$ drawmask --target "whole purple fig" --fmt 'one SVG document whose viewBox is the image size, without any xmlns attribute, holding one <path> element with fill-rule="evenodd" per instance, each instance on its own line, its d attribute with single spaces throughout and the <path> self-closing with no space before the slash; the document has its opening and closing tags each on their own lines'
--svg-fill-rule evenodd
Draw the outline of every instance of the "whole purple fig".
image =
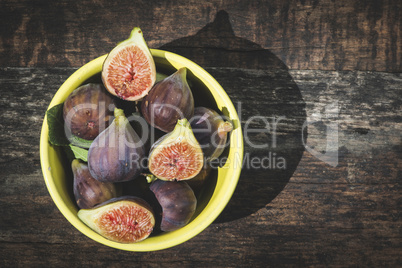
<svg viewBox="0 0 402 268">
<path fill-rule="evenodd" d="M 114 113 L 115 118 L 110 126 L 101 133 L 98 136 L 92 143 L 88 152 L 88 165 L 91 175 L 96 179 L 103 182 L 120 182 L 132 180 L 139 176 L 143 167 L 143 160 L 145 156 L 145 152 L 143 143 L 140 138 L 134 130 L 125 116 L 123 110 L 116 108 Z"/>
<path fill-rule="evenodd" d="M 224 150 L 226 146 L 227 139 L 227 135 L 233 128 L 232 123 L 223 119 L 217 112 L 211 109 L 204 107 L 196 107 L 194 111 L 194 115 L 190 122 L 194 135 L 199 143 L 204 153 L 204 157 L 208 160 L 212 160 L 217 158 L 221 155 Z"/>
<path fill-rule="evenodd" d="M 113 117 L 113 111 L 116 105 L 115 100 L 106 90 L 101 84 L 90 83 L 79 87 L 76 89 L 68 96 L 63 105 L 63 116 L 65 124 L 66 137 L 69 138 L 71 134 L 77 137 L 87 140 L 92 140 L 96 138 L 101 131 L 108 127 Z"/>
<path fill-rule="evenodd" d="M 115 184 L 111 183 L 101 182 L 93 178 L 89 172 L 87 164 L 81 162 L 77 159 L 74 159 L 71 165 L 74 177 L 73 187 L 73 191 L 78 207 L 84 209 L 88 209 L 113 198 L 117 197 L 118 193 L 118 188 Z"/>
<path fill-rule="evenodd" d="M 142 114 L 149 124 L 165 132 L 169 132 L 173 130 L 178 120 L 185 118 L 189 120 L 193 115 L 194 109 L 194 101 L 192 93 L 186 79 L 186 68 L 180 68 L 179 70 L 161 81 L 155 84 L 148 94 L 143 99 L 141 103 L 141 110 Z"/>
<path fill-rule="evenodd" d="M 207 165 L 204 165 L 200 172 L 194 177 L 188 180 L 186 180 L 186 182 L 192 189 L 196 195 L 198 194 L 207 181 L 212 169 L 210 165 L 206 164 Z"/>
<path fill-rule="evenodd" d="M 193 191 L 187 183 L 183 181 L 164 181 L 157 179 L 151 183 L 150 189 L 154 194 L 162 209 L 162 217 L 160 227 L 161 231 L 174 231 L 186 225 L 192 217 L 196 209 L 197 201 Z"/>
</svg>

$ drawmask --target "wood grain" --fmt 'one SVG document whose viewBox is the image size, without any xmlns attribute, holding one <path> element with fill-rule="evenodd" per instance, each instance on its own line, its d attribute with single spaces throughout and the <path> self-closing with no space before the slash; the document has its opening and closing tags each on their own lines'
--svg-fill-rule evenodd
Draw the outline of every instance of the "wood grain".
<svg viewBox="0 0 402 268">
<path fill-rule="evenodd" d="M 143 267 L 377 267 L 400 267 L 402 263 L 402 186 L 402 48 L 401 44 L 402 2 L 397 0 L 376 1 L 318 0 L 246 1 L 231 0 L 189 1 L 56 1 L 2 0 L 0 11 L 0 254 L 0 267 Z M 127 37 L 133 26 L 140 26 L 150 47 L 176 52 L 196 62 L 213 75 L 226 91 L 237 109 L 245 138 L 245 161 L 237 188 L 227 207 L 214 223 L 194 238 L 176 247 L 156 252 L 125 252 L 101 245 L 84 236 L 67 221 L 54 204 L 45 185 L 40 167 L 39 142 L 42 121 L 49 103 L 60 86 L 75 70 L 94 58 L 107 53 L 120 41 Z M 266 159 L 265 165 L 252 166 L 252 159 Z M 281 158 L 285 161 L 285 169 L 277 165 Z M 247 130 L 261 130 L 258 134 Z"/>
<path fill-rule="evenodd" d="M 286 161 L 295 161 L 294 170 L 281 177 L 272 177 L 277 171 L 273 169 L 243 169 L 237 190 L 221 217 L 198 236 L 179 246 L 157 252 L 135 253 L 116 250 L 98 244 L 77 231 L 60 213 L 49 196 L 40 170 L 38 149 L 41 121 L 53 95 L 64 80 L 77 69 L 72 68 L 0 68 L 2 95 L 0 101 L 1 113 L 0 184 L 0 267 L 51 266 L 99 266 L 116 267 L 137 265 L 153 267 L 166 266 L 200 267 L 277 266 L 346 266 L 397 267 L 401 262 L 401 187 L 400 182 L 402 166 L 401 155 L 401 120 L 397 109 L 401 102 L 400 88 L 401 74 L 321 71 L 290 71 L 297 88 L 306 107 L 305 114 L 283 109 L 291 120 L 277 126 L 281 136 L 292 135 L 301 128 L 296 119 L 310 119 L 328 103 L 337 100 L 341 110 L 336 120 L 339 125 L 339 165 L 332 167 L 305 151 L 298 151 L 299 142 L 295 139 L 288 139 L 289 145 L 278 143 L 277 152 L 287 156 Z M 234 103 L 244 100 L 246 93 L 250 107 L 254 106 L 266 117 L 272 110 L 266 105 L 270 98 L 260 99 L 259 94 L 266 77 L 274 77 L 273 81 L 283 81 L 277 70 L 260 70 L 212 68 L 206 69 L 218 77 Z M 318 149 L 326 140 L 322 127 L 308 127 L 307 143 L 316 143 Z M 243 94 L 235 77 L 260 81 L 261 85 L 249 86 Z M 294 91 L 281 87 L 274 87 L 283 102 L 294 99 Z M 255 156 L 263 156 L 268 150 L 258 150 L 246 144 L 245 152 Z M 267 136 L 250 136 L 252 143 L 267 142 Z M 368 110 L 361 98 L 352 98 L 363 95 L 366 102 L 373 101 L 373 110 Z M 243 126 L 253 112 L 247 110 L 242 119 Z M 292 158 L 288 151 L 302 153 Z M 256 121 L 253 127 L 259 129 L 261 122 Z M 383 90 L 375 85 L 386 85 Z M 384 90 L 388 93 L 378 98 Z"/>
<path fill-rule="evenodd" d="M 3 0 L 0 18 L 1 31 L 0 60 L 2 67 L 65 66 L 78 67 L 98 56 L 108 53 L 117 43 L 127 38 L 129 33 L 134 26 L 140 26 L 150 47 L 157 48 L 177 39 L 194 35 L 208 24 L 214 21 L 219 11 L 223 10 L 227 13 L 234 35 L 257 44 L 253 49 L 267 49 L 273 53 L 291 69 L 385 71 L 392 72 L 402 72 L 402 30 L 402 3 L 398 0 L 379 1 L 375 0 L 366 1 L 296 0 L 272 1 L 212 1 L 204 2 L 194 1 L 138 1 L 134 4 L 130 1 L 111 2 L 103 1 L 59 1 L 52 3 L 47 1 Z"/>
</svg>

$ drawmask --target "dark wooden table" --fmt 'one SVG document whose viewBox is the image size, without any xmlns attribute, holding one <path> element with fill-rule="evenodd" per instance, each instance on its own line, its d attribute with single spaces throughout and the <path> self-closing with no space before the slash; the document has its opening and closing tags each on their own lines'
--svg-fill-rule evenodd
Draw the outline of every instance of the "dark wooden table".
<svg viewBox="0 0 402 268">
<path fill-rule="evenodd" d="M 281 1 L 53 1 L 2 0 L 1 4 L 0 75 L 1 96 L 0 101 L 0 267 L 209 267 L 247 267 L 310 266 L 397 267 L 402 265 L 402 74 L 402 2 L 398 0 L 380 1 L 319 0 Z M 198 63 L 214 76 L 228 93 L 239 112 L 245 136 L 245 162 L 238 186 L 230 202 L 219 218 L 201 233 L 184 244 L 162 251 L 141 253 L 119 251 L 94 242 L 75 229 L 59 212 L 47 191 L 41 171 L 39 153 L 39 139 L 42 122 L 47 106 L 61 84 L 78 68 L 89 61 L 110 51 L 118 41 L 125 40 L 133 26 L 140 26 L 150 47 L 176 52 Z"/>
</svg>

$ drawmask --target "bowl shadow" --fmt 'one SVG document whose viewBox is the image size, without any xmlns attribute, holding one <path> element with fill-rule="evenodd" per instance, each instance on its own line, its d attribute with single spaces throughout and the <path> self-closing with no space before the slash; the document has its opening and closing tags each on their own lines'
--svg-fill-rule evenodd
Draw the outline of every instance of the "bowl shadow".
<svg viewBox="0 0 402 268">
<path fill-rule="evenodd" d="M 289 73 L 285 64 L 273 53 L 257 44 L 246 39 L 235 36 L 230 21 L 228 13 L 222 10 L 218 12 L 214 21 L 208 24 L 192 36 L 184 37 L 163 45 L 160 49 L 179 54 L 195 62 L 208 71 L 221 85 L 228 94 L 237 110 L 244 135 L 244 159 L 242 165 L 242 170 L 237 187 L 230 201 L 215 223 L 226 222 L 242 218 L 252 214 L 265 207 L 281 192 L 289 181 L 298 165 L 305 149 L 303 139 L 307 139 L 306 130 L 302 128 L 306 118 L 305 103 L 298 87 Z M 208 100 L 210 98 L 201 98 L 195 89 L 195 94 L 198 99 Z M 206 106 L 213 106 L 213 103 L 200 103 Z"/>
</svg>

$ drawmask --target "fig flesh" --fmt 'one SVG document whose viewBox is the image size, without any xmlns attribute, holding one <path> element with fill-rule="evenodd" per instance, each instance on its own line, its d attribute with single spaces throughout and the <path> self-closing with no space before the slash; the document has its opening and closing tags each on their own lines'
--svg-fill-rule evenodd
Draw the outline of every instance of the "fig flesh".
<svg viewBox="0 0 402 268">
<path fill-rule="evenodd" d="M 192 93 L 186 79 L 186 68 L 180 68 L 176 72 L 164 79 L 154 85 L 147 96 L 144 97 L 141 103 L 141 113 L 150 125 L 165 132 L 169 132 L 173 130 L 178 120 L 185 118 L 189 120 L 193 115 L 194 109 L 194 101 Z"/>
<path fill-rule="evenodd" d="M 199 143 L 203 151 L 205 158 L 209 161 L 217 158 L 221 155 L 224 150 L 226 146 L 227 138 L 228 134 L 233 128 L 232 123 L 223 119 L 217 112 L 211 109 L 204 107 L 196 107 L 194 111 L 194 115 L 191 121 L 191 126 L 193 130 L 194 135 Z"/>
<path fill-rule="evenodd" d="M 149 171 L 159 179 L 168 181 L 177 180 L 177 181 L 190 179 L 197 175 L 201 171 L 204 162 L 202 150 L 194 136 L 189 123 L 186 119 L 179 119 L 173 131 L 161 137 L 151 148 L 149 156 L 148 165 Z"/>
<path fill-rule="evenodd" d="M 163 181 L 157 179 L 151 183 L 150 189 L 154 194 L 162 209 L 162 217 L 160 225 L 160 229 L 163 231 L 174 231 L 186 225 L 191 219 L 196 209 L 197 201 L 193 191 L 185 181 Z"/>
<path fill-rule="evenodd" d="M 81 162 L 77 159 L 72 160 L 72 169 L 74 177 L 73 190 L 76 201 L 79 208 L 87 209 L 92 208 L 99 204 L 111 199 L 117 197 L 119 191 L 117 186 L 113 183 L 101 182 L 93 178 L 89 172 L 87 164 Z"/>
<path fill-rule="evenodd" d="M 106 90 L 101 84 L 90 83 L 79 87 L 76 89 L 68 96 L 63 105 L 63 114 L 66 136 L 70 139 L 71 134 L 86 140 L 92 140 L 96 138 L 101 131 L 108 127 L 113 118 L 113 111 L 116 105 L 114 98 Z"/>
<path fill-rule="evenodd" d="M 93 230 L 109 240 L 122 243 L 133 243 L 141 241 L 147 238 L 152 232 L 155 225 L 155 219 L 152 208 L 150 206 L 146 201 L 140 198 L 131 196 L 122 196 L 124 197 L 115 198 L 105 202 L 91 209 L 82 209 L 78 211 L 78 218 Z"/>
<path fill-rule="evenodd" d="M 120 182 L 132 180 L 139 176 L 142 170 L 142 161 L 145 156 L 145 152 L 143 143 L 138 135 L 134 130 L 125 116 L 123 110 L 116 108 L 114 113 L 115 118 L 110 126 L 101 133 L 98 136 L 92 143 L 88 152 L 88 165 L 90 173 L 96 180 L 104 182 Z"/>
<path fill-rule="evenodd" d="M 120 43 L 113 49 L 109 53 L 104 62 L 102 70 L 102 80 L 107 90 L 112 94 L 122 99 L 130 101 L 139 100 L 147 94 L 154 84 L 156 79 L 156 70 L 154 61 L 150 51 L 144 39 L 141 29 L 136 26 L 132 31 L 128 39 Z"/>
</svg>

